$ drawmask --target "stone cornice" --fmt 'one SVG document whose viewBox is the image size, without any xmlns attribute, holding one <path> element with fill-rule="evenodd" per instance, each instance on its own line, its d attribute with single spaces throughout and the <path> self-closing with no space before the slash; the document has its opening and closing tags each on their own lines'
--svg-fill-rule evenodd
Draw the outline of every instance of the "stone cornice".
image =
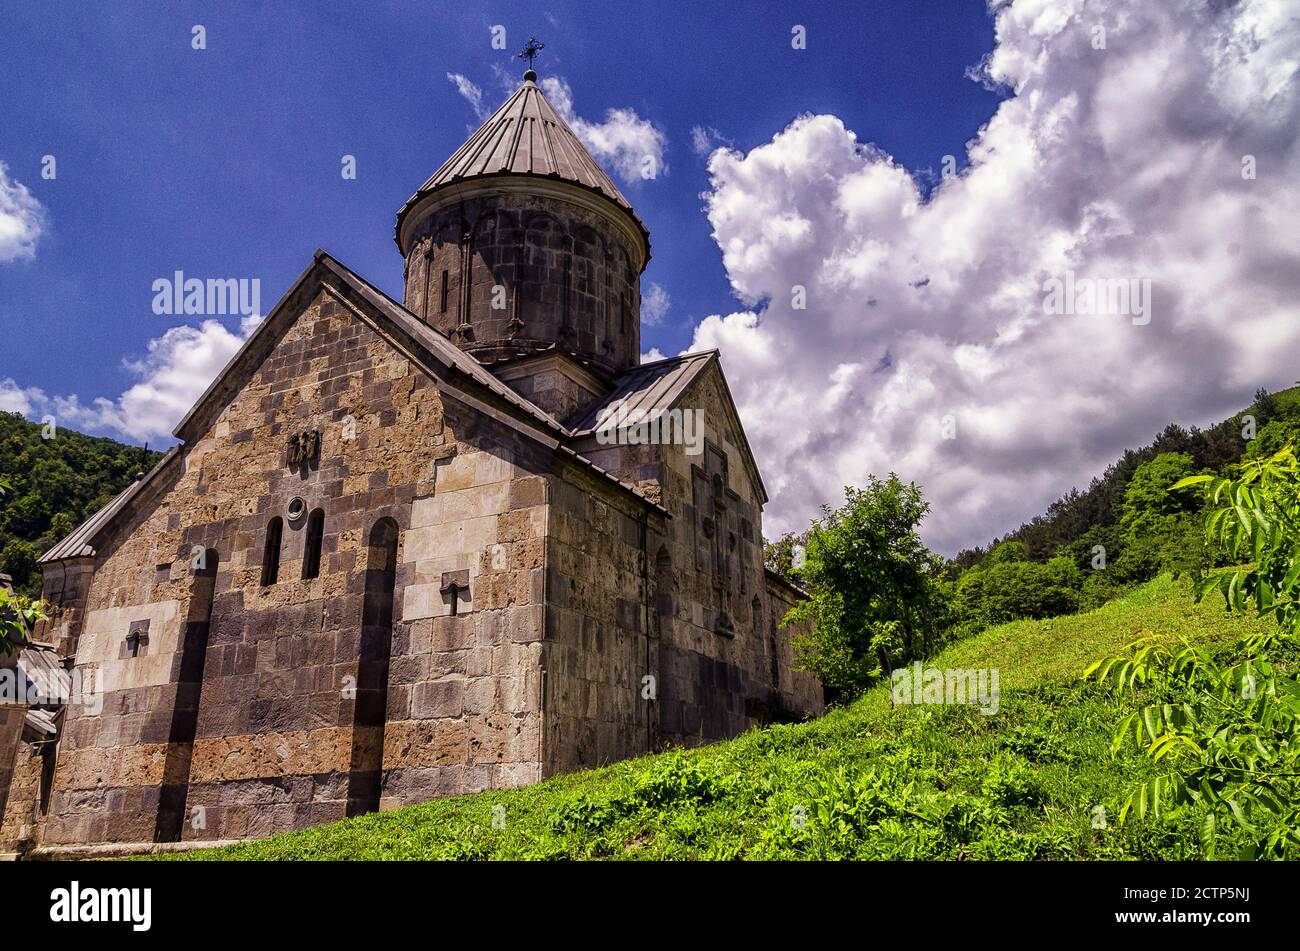
<svg viewBox="0 0 1300 951">
<path fill-rule="evenodd" d="M 502 195 L 540 197 L 568 203 L 601 217 L 626 239 L 628 247 L 636 252 L 634 263 L 637 274 L 642 273 L 650 257 L 649 239 L 634 218 L 603 195 L 577 185 L 558 180 L 524 175 L 490 175 L 442 186 L 418 198 L 400 213 L 395 233 L 395 239 L 404 258 L 409 254 L 412 237 L 418 224 L 440 210 L 476 198 Z"/>
</svg>

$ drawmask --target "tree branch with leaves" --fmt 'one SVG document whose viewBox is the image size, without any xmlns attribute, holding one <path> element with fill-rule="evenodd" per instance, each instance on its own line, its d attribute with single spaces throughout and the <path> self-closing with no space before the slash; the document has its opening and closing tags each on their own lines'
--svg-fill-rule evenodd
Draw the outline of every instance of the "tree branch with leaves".
<svg viewBox="0 0 1300 951">
<path fill-rule="evenodd" d="M 1249 460 L 1234 468 L 1232 478 L 1202 475 L 1181 479 L 1170 491 L 1199 486 L 1204 491 L 1208 508 L 1205 524 L 1207 541 L 1223 550 L 1238 567 L 1197 579 L 1194 590 L 1198 602 L 1217 592 L 1230 612 L 1253 612 L 1275 623 L 1270 628 L 1243 638 L 1225 652 L 1183 641 L 1174 646 L 1151 634 L 1133 641 L 1118 655 L 1093 664 L 1084 674 L 1153 699 L 1126 717 L 1115 730 L 1113 750 L 1132 742 L 1167 770 L 1131 791 L 1120 810 L 1121 824 L 1135 811 L 1139 818 L 1204 806 L 1200 835 L 1203 855 L 1214 858 L 1219 837 L 1228 824 L 1240 829 L 1247 843 L 1239 858 L 1284 857 L 1300 846 L 1300 688 L 1293 661 L 1300 646 L 1300 464 L 1289 445 L 1266 459 Z"/>
<path fill-rule="evenodd" d="M 15 594 L 6 584 L 0 584 L 0 655 L 7 655 L 17 650 L 35 624 L 46 617 L 40 601 Z M 7 482 L 0 480 L 0 499 L 12 489 Z"/>
</svg>

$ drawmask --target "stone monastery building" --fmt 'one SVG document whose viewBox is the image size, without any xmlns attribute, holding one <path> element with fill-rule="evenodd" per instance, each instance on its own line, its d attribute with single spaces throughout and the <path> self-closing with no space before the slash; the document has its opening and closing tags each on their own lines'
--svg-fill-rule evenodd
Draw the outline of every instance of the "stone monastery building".
<svg viewBox="0 0 1300 951">
<path fill-rule="evenodd" d="M 397 302 L 321 251 L 175 430 L 179 446 L 41 559 L 51 615 L 9 667 L 32 693 L 28 705 L 0 707 L 0 852 L 58 855 L 112 843 L 127 851 L 164 843 L 248 839 L 438 797 L 521 784 L 661 748 L 734 736 L 752 725 L 822 712 L 822 687 L 792 664 L 791 631 L 778 623 L 800 594 L 763 568 L 762 508 L 768 499 L 715 351 L 640 364 L 640 276 L 650 255 L 648 228 L 545 97 L 531 68 L 516 92 L 397 212 L 395 239 L 405 261 L 404 301 Z M 698 419 L 703 439 L 647 441 L 638 419 Z M 633 423 L 615 440 L 605 426 L 614 410 Z"/>
</svg>

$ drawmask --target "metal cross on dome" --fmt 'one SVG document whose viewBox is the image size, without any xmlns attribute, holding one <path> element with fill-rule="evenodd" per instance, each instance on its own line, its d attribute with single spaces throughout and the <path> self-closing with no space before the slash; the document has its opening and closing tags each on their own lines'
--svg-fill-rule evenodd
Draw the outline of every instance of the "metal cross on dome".
<svg viewBox="0 0 1300 951">
<path fill-rule="evenodd" d="M 527 59 L 529 71 L 533 69 L 533 61 L 536 55 L 544 48 L 544 44 L 532 37 L 530 37 L 524 49 L 517 54 L 518 58 Z"/>
</svg>

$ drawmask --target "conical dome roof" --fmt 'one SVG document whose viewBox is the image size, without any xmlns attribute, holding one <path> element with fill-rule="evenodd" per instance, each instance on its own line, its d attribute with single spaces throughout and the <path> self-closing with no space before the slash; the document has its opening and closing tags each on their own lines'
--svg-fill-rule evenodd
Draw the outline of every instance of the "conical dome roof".
<svg viewBox="0 0 1300 951">
<path fill-rule="evenodd" d="M 530 70 L 517 90 L 421 187 L 398 211 L 397 232 L 400 237 L 402 222 L 407 212 L 424 196 L 442 187 L 472 179 L 494 176 L 534 176 L 571 183 L 600 194 L 615 204 L 630 216 L 648 244 L 648 231 L 625 197 L 545 96 L 535 81 L 535 74 Z"/>
</svg>

